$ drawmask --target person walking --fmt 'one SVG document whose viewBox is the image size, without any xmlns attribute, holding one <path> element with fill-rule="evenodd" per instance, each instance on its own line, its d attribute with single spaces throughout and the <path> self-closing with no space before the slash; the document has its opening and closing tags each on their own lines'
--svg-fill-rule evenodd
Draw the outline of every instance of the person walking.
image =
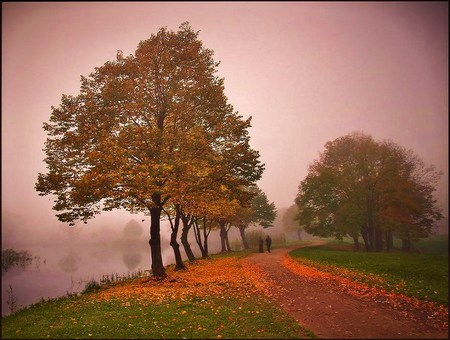
<svg viewBox="0 0 450 340">
<path fill-rule="evenodd" d="M 270 249 L 272 241 L 272 240 L 269 235 L 267 236 L 265 242 L 266 240 L 266 245 L 269 253 L 271 252 Z"/>
</svg>

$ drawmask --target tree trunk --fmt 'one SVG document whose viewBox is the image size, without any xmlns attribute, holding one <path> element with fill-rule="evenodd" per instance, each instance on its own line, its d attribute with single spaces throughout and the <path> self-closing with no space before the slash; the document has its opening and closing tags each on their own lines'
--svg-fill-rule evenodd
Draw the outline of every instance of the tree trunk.
<svg viewBox="0 0 450 340">
<path fill-rule="evenodd" d="M 208 244 L 208 240 L 209 232 L 207 232 L 207 227 L 206 218 L 204 218 L 203 221 L 203 237 L 204 235 L 203 242 L 203 246 L 206 257 L 210 256 L 209 255 Z M 211 230 L 211 226 L 212 220 L 210 223 L 210 229 L 208 230 Z"/>
<path fill-rule="evenodd" d="M 382 231 L 380 226 L 377 222 L 374 229 L 375 233 L 375 251 L 378 252 L 382 252 L 383 248 Z"/>
<path fill-rule="evenodd" d="M 393 235 L 391 230 L 389 230 L 389 232 L 387 240 L 387 244 L 389 245 L 390 249 L 393 249 L 394 248 Z"/>
<path fill-rule="evenodd" d="M 163 264 L 162 257 L 161 248 L 160 225 L 160 220 L 162 208 L 159 204 L 157 207 L 150 208 L 151 221 L 150 232 L 150 238 L 149 242 L 151 250 L 152 272 L 155 277 L 159 279 L 164 279 L 167 275 Z M 153 196 L 157 196 L 157 201 L 160 198 L 158 194 Z"/>
<path fill-rule="evenodd" d="M 360 247 L 359 249 L 359 237 L 356 233 L 356 235 L 353 235 L 354 249 L 355 251 L 359 251 Z"/>
<path fill-rule="evenodd" d="M 230 229 L 231 228 L 231 224 L 229 224 L 228 229 L 226 226 L 225 231 L 225 242 L 227 250 L 228 251 L 232 251 L 229 240 L 228 236 L 228 232 Z"/>
<path fill-rule="evenodd" d="M 385 234 L 386 242 L 386 252 L 390 252 L 393 248 L 393 240 L 392 231 L 390 230 L 386 230 Z"/>
<path fill-rule="evenodd" d="M 409 236 L 409 232 L 407 232 L 405 237 L 402 238 L 402 251 L 407 252 L 411 252 L 412 248 L 412 246 L 411 241 Z"/>
<path fill-rule="evenodd" d="M 301 241 L 302 240 L 301 233 L 302 235 L 302 230 L 300 229 L 298 229 L 297 232 L 298 240 Z"/>
<path fill-rule="evenodd" d="M 402 251 L 406 252 L 410 252 L 411 250 L 411 243 L 410 239 L 405 238 L 403 239 L 402 240 Z"/>
<path fill-rule="evenodd" d="M 221 248 L 221 252 L 225 252 L 226 250 L 226 245 L 225 236 L 226 232 L 225 227 L 225 222 L 221 222 L 223 221 L 219 222 L 220 230 Z"/>
<path fill-rule="evenodd" d="M 378 253 L 383 251 L 383 234 L 381 226 L 377 217 L 373 223 L 374 223 L 375 235 L 375 249 Z M 378 195 L 375 195 L 373 206 L 373 210 L 377 213 L 379 212 L 379 200 Z M 372 219 L 374 219 L 373 216 Z"/>
<path fill-rule="evenodd" d="M 170 242 L 170 244 L 172 247 L 174 252 L 175 258 L 176 263 L 175 270 L 182 270 L 186 269 L 186 267 L 183 262 L 181 255 L 180 248 L 179 250 L 179 245 L 176 239 L 177 238 L 180 222 L 180 214 L 179 207 L 180 206 L 176 207 L 176 213 L 174 226 L 172 230 Z"/>
<path fill-rule="evenodd" d="M 375 251 L 375 232 L 373 224 L 373 218 L 372 201 L 370 197 L 366 197 L 367 211 L 367 229 L 368 235 L 369 251 Z"/>
<path fill-rule="evenodd" d="M 368 231 L 366 226 L 362 225 L 361 226 L 361 230 L 360 232 L 363 239 L 366 251 L 367 252 L 371 251 L 370 250 L 370 246 L 368 238 Z"/>
<path fill-rule="evenodd" d="M 249 245 L 246 239 L 245 232 L 245 228 L 246 230 L 245 226 L 239 226 L 239 229 L 243 244 L 245 250 L 249 249 Z"/>
<path fill-rule="evenodd" d="M 188 233 L 192 225 L 192 224 L 189 223 L 189 219 L 186 217 L 182 217 L 183 226 L 181 236 L 181 242 L 184 248 L 186 255 L 191 263 L 195 261 L 195 257 L 188 241 Z"/>
<path fill-rule="evenodd" d="M 200 228 L 198 224 L 198 220 L 195 220 L 194 223 L 194 233 L 196 240 L 196 242 L 198 245 L 202 255 L 202 258 L 207 258 L 207 253 L 206 253 L 202 243 L 201 237 Z"/>
</svg>

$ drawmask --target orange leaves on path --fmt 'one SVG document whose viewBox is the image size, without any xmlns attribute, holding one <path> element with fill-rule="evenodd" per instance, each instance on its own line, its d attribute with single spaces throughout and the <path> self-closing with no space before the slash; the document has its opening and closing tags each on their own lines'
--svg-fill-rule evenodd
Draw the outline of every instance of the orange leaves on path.
<svg viewBox="0 0 450 340">
<path fill-rule="evenodd" d="M 296 274 L 309 280 L 326 280 L 323 284 L 327 283 L 335 285 L 337 289 L 359 298 L 368 298 L 380 303 L 387 304 L 397 309 L 402 309 L 405 316 L 411 317 L 415 314 L 421 313 L 431 322 L 435 322 L 442 328 L 448 329 L 448 309 L 444 306 L 431 302 L 424 301 L 398 293 L 390 292 L 378 287 L 383 283 L 383 279 L 379 276 L 357 272 L 342 268 L 321 265 L 322 271 L 312 267 L 310 262 L 303 259 L 299 260 L 295 260 L 288 255 L 285 255 L 282 260 L 283 266 Z M 358 282 L 362 280 L 370 284 Z"/>
<path fill-rule="evenodd" d="M 183 271 L 176 271 L 171 267 L 167 269 L 168 278 L 160 281 L 155 280 L 151 277 L 145 277 L 107 287 L 94 294 L 85 296 L 93 303 L 100 301 L 118 300 L 123 309 L 136 304 L 144 307 L 150 304 L 169 304 L 174 301 L 180 303 L 192 301 L 202 304 L 209 304 L 209 298 L 227 299 L 231 297 L 240 299 L 244 302 L 261 293 L 273 299 L 277 299 L 277 291 L 284 289 L 283 285 L 300 284 L 295 280 L 283 282 L 275 282 L 270 273 L 266 272 L 255 263 L 234 257 L 202 259 L 188 265 L 188 269 Z M 344 292 L 361 299 L 369 299 L 395 308 L 408 317 L 414 318 L 418 316 L 448 330 L 448 308 L 433 303 L 423 301 L 400 294 L 388 292 L 375 286 L 383 282 L 382 278 L 335 267 L 330 268 L 320 267 L 320 270 L 314 267 L 307 261 L 296 261 L 287 255 L 282 258 L 281 264 L 286 268 L 303 279 L 314 281 L 314 284 L 333 286 L 333 289 Z M 190 312 L 182 307 L 180 311 L 180 317 L 188 316 Z M 369 284 L 358 282 L 363 278 Z"/>
</svg>

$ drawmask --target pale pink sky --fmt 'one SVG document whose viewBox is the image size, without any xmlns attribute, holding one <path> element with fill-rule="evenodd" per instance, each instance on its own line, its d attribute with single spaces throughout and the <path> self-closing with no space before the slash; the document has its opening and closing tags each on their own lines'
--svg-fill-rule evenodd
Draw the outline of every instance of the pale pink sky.
<svg viewBox="0 0 450 340">
<path fill-rule="evenodd" d="M 428 164 L 434 164 L 445 173 L 439 187 L 438 198 L 447 212 L 448 194 L 448 3 L 365 2 L 361 3 L 252 2 L 108 3 L 76 3 L 2 3 L 2 216 L 14 214 L 23 216 L 26 228 L 37 229 L 58 225 L 48 198 L 38 196 L 34 189 L 37 173 L 45 171 L 43 148 L 46 136 L 41 124 L 50 118 L 50 105 L 58 106 L 62 94 L 78 94 L 81 75 L 88 75 L 94 68 L 114 58 L 118 49 L 127 54 L 134 53 L 139 41 L 146 39 L 164 25 L 175 31 L 182 22 L 189 21 L 194 29 L 201 31 L 199 37 L 221 63 L 218 73 L 225 78 L 225 90 L 231 104 L 244 116 L 254 116 L 251 131 L 251 145 L 260 152 L 267 169 L 258 185 L 279 208 L 291 206 L 300 182 L 307 174 L 308 165 L 316 159 L 326 142 L 356 130 L 370 134 L 376 139 L 391 139 L 401 145 L 412 149 Z M 132 217 L 127 213 L 108 213 L 127 221 Z"/>
</svg>

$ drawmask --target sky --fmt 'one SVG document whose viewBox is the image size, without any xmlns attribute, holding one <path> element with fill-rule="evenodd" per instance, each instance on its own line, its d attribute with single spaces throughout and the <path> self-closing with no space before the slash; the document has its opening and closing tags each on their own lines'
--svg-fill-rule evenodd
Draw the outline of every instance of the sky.
<svg viewBox="0 0 450 340">
<path fill-rule="evenodd" d="M 259 152 L 266 169 L 258 184 L 279 209 L 292 205 L 301 180 L 305 178 L 309 166 L 324 149 L 325 143 L 355 131 L 362 131 L 378 140 L 389 139 L 415 152 L 428 164 L 433 164 L 444 173 L 437 189 L 437 198 L 447 216 L 448 209 L 448 2 L 209 2 L 15 3 L 2 2 L 2 234 L 24 231 L 19 237 L 30 238 L 61 226 L 52 209 L 52 199 L 38 196 L 34 188 L 38 173 L 46 172 L 43 148 L 47 136 L 41 125 L 50 119 L 51 106 L 59 106 L 62 94 L 76 95 L 79 91 L 81 75 L 87 76 L 97 67 L 114 58 L 118 49 L 126 55 L 133 54 L 139 42 L 165 26 L 176 31 L 182 22 L 188 21 L 206 46 L 214 51 L 214 60 L 221 62 L 217 74 L 225 79 L 225 93 L 236 111 L 246 117 L 252 116 L 251 146 Z M 88 224 L 93 226 L 112 221 L 125 223 L 133 216 L 124 211 L 106 212 Z"/>
</svg>

